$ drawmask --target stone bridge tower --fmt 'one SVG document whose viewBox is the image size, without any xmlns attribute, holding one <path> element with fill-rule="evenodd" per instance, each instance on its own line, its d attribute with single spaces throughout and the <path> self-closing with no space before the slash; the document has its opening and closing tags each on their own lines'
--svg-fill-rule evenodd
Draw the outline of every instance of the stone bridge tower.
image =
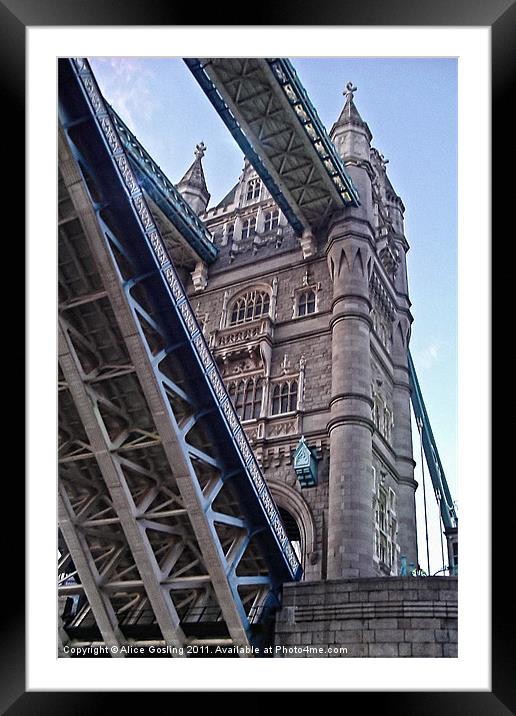
<svg viewBox="0 0 516 716">
<path fill-rule="evenodd" d="M 202 167 L 205 145 L 196 147 L 195 161 L 177 186 L 187 200 L 195 202 L 219 249 L 219 257 L 211 267 L 197 266 L 191 281 L 192 301 L 256 454 L 300 549 L 306 580 L 398 575 L 402 559 L 417 564 L 415 509 L 407 354 L 411 320 L 405 257 L 408 247 L 403 228 L 404 206 L 387 177 L 385 158 L 371 146 L 372 134 L 356 108 L 350 82 L 342 111 L 330 134 L 360 195 L 360 206 L 336 211 L 314 237 L 296 236 L 247 160 L 237 185 L 217 206 L 205 209 L 209 196 Z M 317 483 L 309 487 L 297 481 L 292 457 L 303 435 L 317 458 Z"/>
<path fill-rule="evenodd" d="M 264 184 L 248 157 L 234 186 L 218 204 L 212 207 L 204 170 L 206 146 L 198 143 L 194 160 L 175 186 L 184 202 L 120 119 L 106 113 L 85 59 L 63 62 L 60 83 L 62 133 L 60 195 L 60 253 L 65 281 L 61 303 L 60 398 L 68 429 L 63 431 L 61 525 L 66 582 L 60 586 L 68 631 L 90 629 L 85 614 L 95 622 L 91 638 L 117 643 L 134 636 L 160 635 L 171 645 L 206 636 L 247 644 L 247 628 L 259 627 L 252 636 L 280 647 L 304 645 L 329 650 L 341 643 L 349 656 L 453 656 L 456 652 L 456 579 L 410 577 L 404 567 L 417 562 L 414 463 L 412 455 L 408 350 L 411 322 L 402 203 L 386 173 L 387 160 L 371 145 L 372 133 L 354 105 L 355 86 L 348 82 L 343 109 L 329 134 L 360 196 L 360 205 L 336 209 L 332 195 L 320 194 L 322 183 L 342 181 L 344 174 L 323 130 L 306 123 L 307 148 L 278 130 L 272 85 L 270 137 L 276 135 L 282 176 L 295 175 L 295 186 Z M 272 584 L 267 564 L 279 543 L 265 539 L 262 521 L 267 514 L 294 571 L 278 571 Z M 312 184 L 315 153 L 325 156 L 325 172 Z M 113 203 L 91 202 L 87 190 L 97 186 Z M 239 424 L 245 432 L 269 489 L 265 488 Z M 233 466 L 245 459 L 249 485 Z M 254 497 L 259 497 L 251 520 L 242 518 Z M 295 549 L 303 570 L 302 581 L 284 582 L 301 574 L 291 548 Z M 81 583 L 74 581 L 76 559 L 82 560 Z M 81 530 L 93 520 L 91 545 Z M 142 173 L 143 198 L 132 171 Z M 82 451 L 89 440 L 96 462 Z M 283 200 L 288 192 L 295 198 L 294 209 Z M 293 123 L 306 111 L 297 103 Z M 125 450 L 148 451 L 128 459 Z M 83 120 L 87 97 L 92 118 Z M 92 342 L 73 343 L 84 332 Z M 140 239 L 151 253 L 134 249 Z M 264 157 L 269 141 L 258 138 Z M 140 614 L 149 614 L 149 622 L 139 626 Z M 126 151 L 131 151 L 134 167 L 127 165 Z M 110 585 L 102 581 L 112 567 Z M 98 264 L 100 279 L 90 268 Z"/>
<path fill-rule="evenodd" d="M 248 435 L 301 554 L 306 580 L 399 575 L 402 555 L 408 564 L 417 562 L 416 530 L 407 356 L 411 320 L 405 257 L 408 247 L 403 228 L 403 204 L 386 176 L 386 160 L 371 144 L 372 134 L 354 104 L 354 86 L 348 83 L 344 107 L 330 134 L 360 195 L 360 207 L 349 207 L 333 214 L 315 237 L 296 236 L 248 161 L 236 186 L 217 206 L 205 209 L 209 194 L 202 167 L 204 144 L 178 186 L 186 199 L 194 201 L 219 248 L 219 257 L 211 267 L 197 266 L 191 281 L 192 301 Z M 317 458 L 317 484 L 303 485 L 297 480 L 292 458 L 302 436 Z"/>
<path fill-rule="evenodd" d="M 360 208 L 351 207 L 332 217 L 325 249 L 333 288 L 331 325 L 332 347 L 332 366 L 331 419 L 328 426 L 330 441 L 328 560 L 328 578 L 377 575 L 374 557 L 383 555 L 383 548 L 398 550 L 409 562 L 417 563 L 417 553 L 413 470 L 407 354 L 411 318 L 409 308 L 405 255 L 408 245 L 403 233 L 403 204 L 394 192 L 385 172 L 386 161 L 371 145 L 372 134 L 356 109 L 353 97 L 356 88 L 348 83 L 345 107 L 330 133 L 361 196 Z M 388 512 L 396 515 L 397 534 L 393 529 L 382 547 L 383 529 L 371 530 L 371 493 L 375 497 L 376 509 L 383 509 L 382 479 L 386 488 Z"/>
</svg>

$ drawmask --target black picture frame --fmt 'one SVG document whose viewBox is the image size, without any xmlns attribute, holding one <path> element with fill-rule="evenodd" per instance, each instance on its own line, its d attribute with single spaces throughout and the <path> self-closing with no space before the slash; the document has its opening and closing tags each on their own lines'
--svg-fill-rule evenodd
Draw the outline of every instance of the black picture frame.
<svg viewBox="0 0 516 716">
<path fill-rule="evenodd" d="M 505 180 L 501 162 L 507 163 L 508 144 L 514 133 L 513 115 L 508 112 L 513 66 L 511 62 L 515 43 L 516 7 L 514 0 L 492 0 L 488 2 L 461 0 L 395 0 L 351 2 L 347 0 L 320 0 L 315 7 L 284 0 L 281 4 L 263 3 L 255 7 L 251 25 L 310 25 L 483 26 L 492 28 L 492 148 L 492 217 L 503 217 L 510 200 L 511 183 Z M 0 75 L 9 143 L 19 148 L 15 162 L 9 161 L 9 171 L 4 173 L 10 213 L 18 217 L 26 215 L 23 204 L 25 127 L 25 31 L 28 26 L 130 25 L 193 25 L 197 10 L 186 5 L 177 6 L 163 0 L 124 0 L 123 4 L 115 0 L 0 0 Z M 503 470 L 493 470 L 492 557 L 493 588 L 492 597 L 492 692 L 412 692 L 392 693 L 367 692 L 367 707 L 402 714 L 434 714 L 501 715 L 514 713 L 515 706 L 513 645 L 509 636 L 508 617 L 513 611 L 513 595 L 508 586 L 507 554 L 502 525 L 511 523 L 509 510 L 513 503 L 507 496 Z M 10 598 L 2 616 L 0 703 L 1 712 L 14 715 L 35 714 L 88 714 L 119 707 L 120 693 L 71 692 L 25 692 L 25 611 L 20 584 L 22 574 L 23 532 L 18 527 L 16 548 L 10 549 L 4 544 L 2 572 L 5 590 Z M 203 26 L 243 24 L 237 7 L 234 15 L 226 3 L 222 8 L 215 5 L 202 8 Z M 504 454 L 509 441 L 508 426 L 500 424 L 492 436 L 492 455 Z M 18 479 L 10 482 L 9 504 L 24 505 L 24 485 L 18 470 Z M 21 324 L 24 308 L 21 292 L 17 292 L 16 307 L 11 320 L 13 329 Z M 503 370 L 493 375 L 493 395 L 505 390 Z M 493 321 L 506 304 L 501 293 L 492 299 Z M 137 694 L 131 694 L 132 708 L 142 702 Z M 347 703 L 356 694 L 345 694 Z M 366 694 L 357 695 L 362 700 Z"/>
</svg>

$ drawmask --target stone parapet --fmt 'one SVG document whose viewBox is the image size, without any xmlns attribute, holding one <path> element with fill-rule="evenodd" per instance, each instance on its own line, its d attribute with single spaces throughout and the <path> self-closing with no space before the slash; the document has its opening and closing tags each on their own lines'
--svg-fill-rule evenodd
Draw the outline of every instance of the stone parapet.
<svg viewBox="0 0 516 716">
<path fill-rule="evenodd" d="M 383 577 L 333 580 L 284 585 L 282 608 L 276 615 L 275 636 L 275 647 L 285 647 L 274 651 L 277 657 L 337 656 L 344 657 L 457 657 L 457 577 Z M 298 647 L 313 647 L 304 651 Z M 297 647 L 291 654 L 290 647 Z"/>
</svg>

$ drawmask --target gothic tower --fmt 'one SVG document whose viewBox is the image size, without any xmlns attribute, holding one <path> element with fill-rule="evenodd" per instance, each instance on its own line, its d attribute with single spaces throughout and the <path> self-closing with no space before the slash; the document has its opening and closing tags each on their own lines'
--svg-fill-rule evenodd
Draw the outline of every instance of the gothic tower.
<svg viewBox="0 0 516 716">
<path fill-rule="evenodd" d="M 412 320 L 407 275 L 404 205 L 387 176 L 387 159 L 372 145 L 373 135 L 355 104 L 356 87 L 348 82 L 342 109 L 328 136 L 290 61 L 279 58 L 185 58 L 186 63 L 247 156 L 233 187 L 218 204 L 210 206 L 204 142 L 196 144 L 193 161 L 175 187 L 103 97 L 86 58 L 61 58 L 59 65 L 59 454 L 59 635 L 61 655 L 159 655 L 182 656 L 268 656 L 457 657 L 457 577 L 424 576 L 409 566 L 418 562 L 410 400 L 425 429 L 426 414 L 408 350 Z M 455 540 L 457 529 L 449 504 L 446 535 Z"/>
<path fill-rule="evenodd" d="M 197 265 L 190 286 L 191 300 L 238 413 L 280 509 L 290 537 L 301 557 L 306 581 L 345 578 L 399 575 L 402 561 L 417 563 L 415 508 L 407 356 L 411 319 L 405 256 L 408 249 L 403 227 L 404 206 L 388 179 L 385 158 L 371 145 L 372 134 L 353 102 L 356 88 L 348 83 L 344 107 L 330 134 L 360 195 L 360 205 L 334 213 L 315 235 L 297 237 L 247 159 L 237 184 L 217 206 L 207 208 L 209 197 L 202 166 L 205 145 L 197 145 L 195 161 L 177 187 L 209 228 L 220 253 L 213 266 Z M 310 468 L 300 469 L 298 448 L 305 451 Z"/>
</svg>

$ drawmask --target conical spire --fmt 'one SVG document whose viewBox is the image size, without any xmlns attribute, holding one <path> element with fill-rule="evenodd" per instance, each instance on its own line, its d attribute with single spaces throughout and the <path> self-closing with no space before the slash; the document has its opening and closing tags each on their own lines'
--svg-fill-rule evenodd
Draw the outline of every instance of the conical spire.
<svg viewBox="0 0 516 716">
<path fill-rule="evenodd" d="M 351 81 L 347 83 L 346 88 L 343 94 L 345 97 L 345 104 L 338 119 L 334 124 L 330 132 L 331 139 L 336 143 L 340 150 L 341 155 L 354 154 L 362 155 L 366 152 L 372 138 L 372 135 L 367 124 L 360 115 L 356 107 L 354 100 L 354 94 L 358 89 Z M 364 156 L 359 158 L 369 158 Z"/>
<path fill-rule="evenodd" d="M 200 214 L 205 211 L 210 198 L 202 165 L 202 159 L 206 151 L 206 147 L 202 141 L 196 145 L 194 154 L 195 158 L 192 164 L 181 179 L 176 186 L 184 198 L 196 212 Z"/>
<path fill-rule="evenodd" d="M 346 84 L 346 89 L 343 93 L 346 99 L 344 107 L 335 125 L 351 123 L 359 124 L 363 125 L 364 123 L 357 109 L 353 100 L 354 94 L 357 90 L 357 87 L 351 81 Z"/>
</svg>

